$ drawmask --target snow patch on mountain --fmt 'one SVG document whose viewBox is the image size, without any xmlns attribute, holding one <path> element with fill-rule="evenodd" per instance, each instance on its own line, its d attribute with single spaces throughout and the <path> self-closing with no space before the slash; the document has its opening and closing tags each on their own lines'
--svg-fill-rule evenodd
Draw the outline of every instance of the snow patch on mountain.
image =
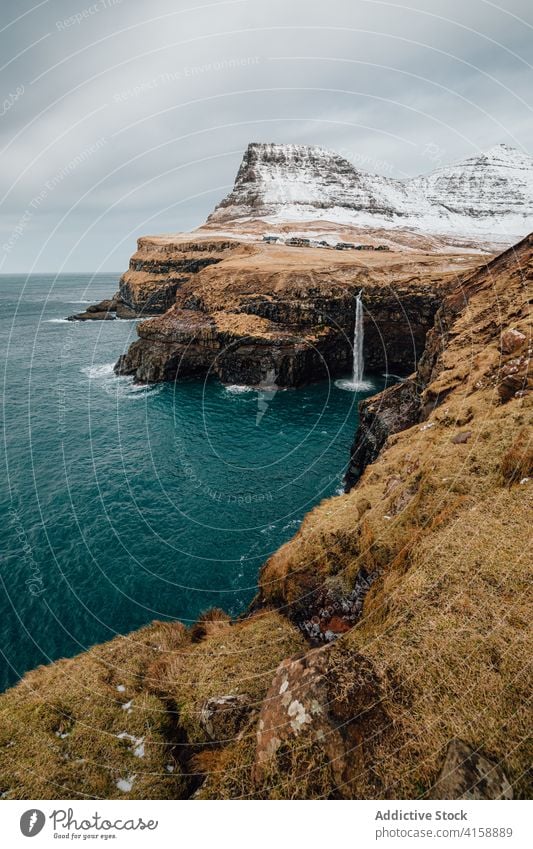
<svg viewBox="0 0 533 849">
<path fill-rule="evenodd" d="M 320 220 L 362 228 L 407 229 L 418 233 L 437 234 L 488 241 L 512 243 L 532 230 L 533 208 L 533 158 L 507 145 L 497 145 L 486 152 L 457 164 L 435 170 L 429 175 L 401 181 L 356 169 L 350 162 L 339 155 L 316 146 L 252 143 L 247 148 L 232 191 L 207 219 L 209 225 L 257 219 L 274 223 Z"/>
</svg>

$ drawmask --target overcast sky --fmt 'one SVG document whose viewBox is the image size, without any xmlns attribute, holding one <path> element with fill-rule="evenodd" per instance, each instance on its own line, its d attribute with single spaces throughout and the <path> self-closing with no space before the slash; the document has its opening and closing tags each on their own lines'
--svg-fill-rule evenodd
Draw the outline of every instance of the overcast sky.
<svg viewBox="0 0 533 849">
<path fill-rule="evenodd" d="M 0 268 L 1 272 L 124 270 L 138 235 L 186 230 L 199 225 L 231 186 L 243 152 L 249 140 L 320 144 L 340 153 L 362 168 L 395 177 L 412 176 L 466 157 L 502 141 L 533 153 L 533 11 L 530 0 L 405 0 L 330 0 L 321 3 L 310 0 L 101 0 L 82 0 L 2 0 L 0 25 L 2 97 L 0 126 L 2 155 Z"/>
</svg>

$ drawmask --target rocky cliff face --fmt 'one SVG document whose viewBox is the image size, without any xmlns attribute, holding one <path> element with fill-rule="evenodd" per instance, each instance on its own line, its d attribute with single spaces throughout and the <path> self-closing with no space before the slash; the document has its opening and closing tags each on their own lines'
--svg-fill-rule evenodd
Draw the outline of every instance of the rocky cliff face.
<svg viewBox="0 0 533 849">
<path fill-rule="evenodd" d="M 349 212 L 370 212 L 390 218 L 395 214 L 406 214 L 411 208 L 407 191 L 396 181 L 357 170 L 342 156 L 315 146 L 251 143 L 246 150 L 231 193 L 222 200 L 208 220 L 209 223 L 229 221 L 236 218 L 293 215 L 341 210 Z M 398 195 L 393 204 L 392 195 L 395 191 Z"/>
<path fill-rule="evenodd" d="M 516 149 L 501 143 L 482 154 L 471 157 L 460 163 L 440 168 L 428 175 L 409 181 L 409 187 L 422 192 L 430 204 L 444 207 L 451 213 L 464 217 L 465 221 L 469 218 L 488 221 L 501 228 L 504 235 L 507 221 L 522 221 L 521 227 L 526 226 L 533 216 L 533 158 Z"/>
<path fill-rule="evenodd" d="M 175 302 L 177 291 L 202 269 L 219 262 L 237 247 L 246 250 L 238 241 L 216 238 L 203 239 L 182 237 L 168 238 L 155 236 L 139 238 L 136 253 L 131 257 L 128 271 L 121 277 L 119 295 L 123 303 L 140 316 L 165 313 Z"/>
<path fill-rule="evenodd" d="M 385 799 L 530 797 L 530 602 L 529 550 L 533 471 L 530 427 L 532 390 L 531 287 L 533 279 L 533 236 L 457 282 L 443 299 L 414 379 L 370 400 L 364 419 L 370 453 L 350 493 L 324 501 L 307 516 L 296 536 L 271 557 L 261 572 L 253 613 L 234 623 L 221 611 L 209 611 L 192 629 L 175 622 L 160 623 L 33 672 L 0 698 L 0 794 L 6 798 L 362 798 Z M 233 276 L 225 274 L 228 305 L 249 296 L 250 277 L 237 274 L 238 262 Z M 209 284 L 194 294 L 206 308 L 216 303 L 217 289 Z M 311 649 L 307 637 L 320 638 L 327 644 Z"/>
<path fill-rule="evenodd" d="M 246 151 L 232 191 L 216 208 L 208 220 L 208 225 L 226 225 L 252 219 L 263 219 L 274 225 L 292 221 L 295 225 L 321 220 L 360 228 L 407 229 L 416 233 L 448 235 L 453 243 L 454 238 L 472 239 L 482 246 L 493 243 L 510 244 L 528 232 L 533 214 L 533 158 L 506 145 L 498 145 L 487 152 L 446 168 L 441 168 L 426 176 L 400 181 L 361 171 L 339 155 L 319 148 L 302 145 L 251 144 Z"/>
<path fill-rule="evenodd" d="M 468 475 L 459 458 L 468 457 L 475 476 L 479 475 L 491 498 L 494 487 L 521 479 L 526 486 L 532 471 L 533 456 L 524 429 L 532 392 L 530 291 L 533 278 L 533 235 L 466 277 L 446 296 L 438 310 L 416 372 L 410 378 L 360 403 L 361 422 L 355 440 L 349 477 L 350 495 L 364 526 L 369 524 L 371 507 L 377 509 L 376 522 L 410 514 L 406 508 L 437 496 L 472 495 L 473 480 L 455 480 L 454 473 Z M 265 598 L 280 604 L 296 604 L 325 580 L 313 569 L 298 567 L 306 557 L 304 540 L 308 537 L 313 515 L 318 529 L 324 517 L 320 506 L 305 521 L 301 535 L 274 556 L 264 569 Z M 498 440 L 498 426 L 510 428 L 507 453 L 500 447 L 497 452 L 501 462 L 491 478 L 490 469 L 478 466 L 492 439 Z M 375 547 L 373 542 L 367 552 L 359 548 L 361 565 L 369 576 L 379 563 L 369 551 Z M 475 438 L 476 427 L 482 427 L 482 415 L 487 415 L 490 426 L 472 449 L 460 449 Z M 431 484 L 422 492 L 420 471 L 425 461 Z M 280 562 L 286 570 L 284 581 L 278 583 Z M 332 534 L 339 533 L 346 520 L 339 514 L 340 525 Z M 409 521 L 420 521 L 415 509 Z M 385 537 L 391 537 L 397 520 Z M 394 459 L 390 465 L 385 462 L 389 455 Z M 400 474 L 399 456 L 404 464 Z M 433 453 L 437 445 L 441 454 Z"/>
<path fill-rule="evenodd" d="M 122 285 L 123 298 L 126 286 L 135 286 L 135 303 L 148 302 L 143 278 L 150 266 L 150 281 L 175 301 L 163 316 L 150 319 L 138 325 L 139 338 L 117 364 L 117 373 L 134 375 L 139 382 L 173 380 L 188 376 L 211 374 L 226 383 L 253 385 L 275 382 L 279 387 L 294 386 L 347 373 L 351 368 L 356 293 L 363 288 L 365 311 L 365 359 L 368 370 L 408 373 L 413 370 L 423 349 L 425 337 L 444 292 L 464 269 L 480 262 L 477 257 L 425 256 L 413 267 L 413 255 L 386 253 L 363 258 L 338 252 L 249 243 L 200 241 L 201 249 L 191 240 L 183 245 L 170 243 L 164 253 L 148 251 L 148 242 L 143 247 L 142 258 L 134 256 L 133 266 Z M 187 264 L 189 268 L 176 289 L 174 270 Z M 200 252 L 201 264 L 193 271 L 190 264 Z"/>
</svg>

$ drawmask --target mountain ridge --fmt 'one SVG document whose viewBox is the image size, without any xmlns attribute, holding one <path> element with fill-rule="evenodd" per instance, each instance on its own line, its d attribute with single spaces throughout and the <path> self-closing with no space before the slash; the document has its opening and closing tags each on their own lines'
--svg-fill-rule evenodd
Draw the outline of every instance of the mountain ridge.
<svg viewBox="0 0 533 849">
<path fill-rule="evenodd" d="M 252 219 L 260 219 L 271 225 L 293 222 L 295 226 L 315 220 L 329 221 L 339 225 L 365 228 L 404 229 L 417 233 L 476 239 L 482 244 L 511 244 L 529 231 L 533 210 L 533 158 L 503 143 L 458 163 L 440 167 L 427 175 L 400 180 L 357 169 L 344 157 L 318 146 L 251 142 L 246 149 L 231 192 L 218 204 L 207 220 L 206 225 L 238 225 Z"/>
</svg>

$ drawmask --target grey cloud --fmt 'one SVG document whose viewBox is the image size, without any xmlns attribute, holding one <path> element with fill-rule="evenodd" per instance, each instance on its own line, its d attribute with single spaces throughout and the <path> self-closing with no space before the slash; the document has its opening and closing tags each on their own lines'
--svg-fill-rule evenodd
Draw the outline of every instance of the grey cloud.
<svg viewBox="0 0 533 849">
<path fill-rule="evenodd" d="M 55 0 L 34 4 L 8 1 L 2 4 L 2 82 L 0 144 L 2 151 L 2 244 L 18 228 L 23 230 L 8 253 L 0 251 L 2 270 L 124 269 L 138 234 L 186 229 L 198 225 L 230 186 L 247 142 L 264 140 L 322 144 L 345 155 L 361 167 L 397 176 L 424 173 L 441 162 L 455 161 L 502 140 L 533 152 L 531 112 L 532 12 L 527 0 L 509 0 L 500 8 L 483 0 L 409 0 L 405 3 L 363 0 L 332 0 L 328 4 L 289 0 L 195 3 L 191 0 L 160 0 L 149 5 L 139 0 Z"/>
</svg>

